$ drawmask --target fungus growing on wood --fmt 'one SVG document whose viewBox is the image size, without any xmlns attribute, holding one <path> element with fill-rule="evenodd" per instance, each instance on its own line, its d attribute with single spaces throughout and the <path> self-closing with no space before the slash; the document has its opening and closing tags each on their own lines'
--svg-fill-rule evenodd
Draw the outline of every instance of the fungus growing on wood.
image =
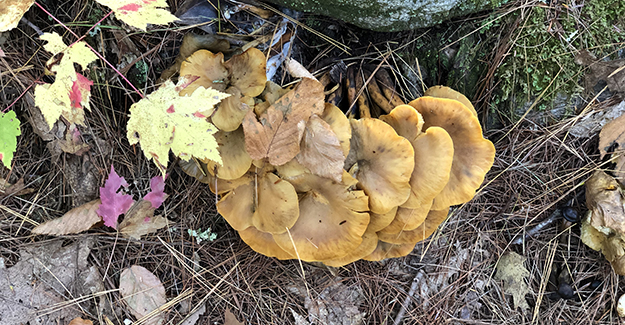
<svg viewBox="0 0 625 325">
<path fill-rule="evenodd" d="M 467 202 L 472 199 L 476 191 L 482 183 L 486 174 L 494 162 L 495 149 L 493 144 L 482 137 L 482 129 L 476 116 L 464 105 L 460 102 L 452 99 L 429 97 L 425 96 L 408 103 L 420 112 L 424 120 L 424 130 L 436 126 L 443 128 L 450 135 L 453 142 L 454 153 L 449 182 L 435 199 L 431 209 L 440 210 L 449 206 Z"/>
</svg>

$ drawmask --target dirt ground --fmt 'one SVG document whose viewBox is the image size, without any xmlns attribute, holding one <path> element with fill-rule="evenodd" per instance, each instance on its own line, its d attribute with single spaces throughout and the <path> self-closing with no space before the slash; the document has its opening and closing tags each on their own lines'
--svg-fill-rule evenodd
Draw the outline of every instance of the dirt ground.
<svg viewBox="0 0 625 325">
<path fill-rule="evenodd" d="M 95 199 L 112 165 L 130 184 L 130 194 L 139 197 L 147 193 L 150 178 L 161 174 L 154 164 L 145 158 L 139 146 L 130 146 L 125 137 L 129 106 L 140 97 L 101 60 L 90 68 L 92 76 L 97 76 L 81 137 L 91 148 L 81 156 L 61 152 L 51 144 L 65 131 L 56 129 L 42 134 L 35 125 L 41 122 L 32 97 L 34 84 L 54 80 L 43 71 L 49 58 L 34 28 L 24 23 L 2 35 L 5 57 L 0 58 L 0 107 L 14 109 L 23 122 L 12 169 L 0 168 L 0 178 L 14 183 L 22 179 L 31 193 L 0 196 L 0 250 L 1 298 L 19 297 L 19 303 L 0 312 L 0 323 L 19 320 L 25 324 L 68 324 L 73 317 L 81 316 L 97 323 L 123 324 L 125 319 L 135 319 L 121 299 L 118 289 L 121 271 L 133 265 L 141 265 L 155 274 L 164 285 L 168 299 L 179 297 L 183 300 L 164 311 L 170 324 L 223 324 L 227 309 L 243 324 L 483 324 L 620 324 L 615 305 L 624 284 L 601 254 L 585 246 L 579 239 L 579 226 L 563 227 L 559 219 L 515 246 L 510 242 L 566 204 L 584 213 L 583 183 L 597 168 L 605 168 L 597 151 L 598 133 L 585 137 L 573 137 L 568 131 L 584 117 L 619 103 L 617 96 L 593 102 L 594 93 L 588 93 L 573 115 L 545 125 L 526 120 L 502 123 L 484 129 L 484 135 L 495 144 L 497 152 L 494 164 L 473 201 L 451 209 L 449 218 L 408 256 L 379 262 L 360 261 L 340 268 L 269 258 L 252 251 L 216 212 L 216 196 L 203 184 L 183 173 L 177 164 L 170 164 L 165 191 L 169 196 L 157 213 L 166 217 L 170 225 L 139 240 L 125 239 L 110 228 L 99 227 L 77 235 L 45 236 L 30 234 L 34 224 L 57 218 L 74 207 Z M 160 73 L 173 63 L 184 35 L 195 30 L 182 27 L 154 27 L 147 34 L 126 29 L 120 21 L 108 18 L 87 42 L 121 70 L 139 90 L 148 93 L 155 89 Z M 352 49 L 348 54 L 300 27 L 296 39 L 298 51 L 293 55 L 313 72 L 327 70 L 340 60 L 377 65 L 383 62 L 379 50 L 407 48 L 423 31 L 392 33 L 372 33 L 322 17 L 299 16 L 300 22 L 321 26 L 319 30 Z M 102 16 L 102 8 L 87 0 L 72 2 L 41 1 L 40 4 L 77 34 L 82 35 Z M 527 259 L 523 265 L 527 268 L 525 306 L 515 306 L 512 296 L 504 292 L 504 282 L 495 277 L 497 261 L 508 252 L 515 252 Z M 63 34 L 67 31 L 35 6 L 24 17 L 41 31 Z M 254 15 L 244 12 L 219 24 L 225 35 L 250 33 L 243 22 Z M 187 230 L 209 229 L 217 235 L 215 240 L 198 243 Z M 194 322 L 181 323 L 196 307 L 206 309 Z M 488 105 L 477 99 L 478 112 L 482 121 L 488 120 Z M 561 282 L 567 282 L 574 292 L 569 296 L 556 293 Z M 244 45 L 262 35 L 231 36 Z M 134 52 L 139 60 L 122 65 L 126 52 Z M 486 74 L 480 83 L 496 87 L 496 82 Z M 291 80 L 283 74 L 277 81 L 285 85 Z M 170 1 L 173 13 L 178 4 Z"/>
</svg>

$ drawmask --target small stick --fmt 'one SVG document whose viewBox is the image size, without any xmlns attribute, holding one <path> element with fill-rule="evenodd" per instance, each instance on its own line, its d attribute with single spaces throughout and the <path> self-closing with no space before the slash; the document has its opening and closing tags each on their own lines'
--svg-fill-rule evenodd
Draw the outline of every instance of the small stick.
<svg viewBox="0 0 625 325">
<path fill-rule="evenodd" d="M 410 306 L 412 301 L 412 297 L 413 297 L 417 289 L 418 285 L 423 279 L 424 275 L 424 271 L 419 271 L 413 280 L 409 291 L 407 296 L 402 304 L 401 308 L 394 320 L 393 325 L 399 325 L 401 322 L 404 315 L 406 311 Z"/>
<path fill-rule="evenodd" d="M 515 237 L 515 239 L 510 243 L 514 245 L 519 245 L 527 238 L 536 234 L 544 228 L 556 221 L 562 217 L 562 213 L 561 209 L 556 209 L 550 216 L 542 221 L 538 224 L 527 231 L 523 234 L 520 234 Z"/>
</svg>

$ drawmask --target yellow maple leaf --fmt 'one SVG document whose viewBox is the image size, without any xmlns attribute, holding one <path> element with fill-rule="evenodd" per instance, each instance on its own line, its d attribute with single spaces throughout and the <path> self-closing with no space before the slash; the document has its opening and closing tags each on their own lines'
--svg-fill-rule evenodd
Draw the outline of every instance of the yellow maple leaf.
<svg viewBox="0 0 625 325">
<path fill-rule="evenodd" d="M 218 129 L 205 118 L 214 112 L 214 106 L 230 95 L 211 88 L 199 87 L 189 96 L 180 96 L 179 92 L 190 83 L 182 77 L 176 86 L 169 79 L 165 84 L 142 100 L 132 105 L 130 109 L 131 115 L 127 125 L 127 137 L 131 145 L 139 142 L 146 157 L 153 159 L 164 176 L 168 162 L 169 149 L 177 156 L 187 161 L 193 156 L 199 159 L 208 159 L 223 164 L 217 149 L 218 145 L 213 135 Z"/>
<path fill-rule="evenodd" d="M 35 103 L 40 109 L 46 121 L 51 129 L 61 115 L 66 118 L 69 122 L 84 125 L 84 108 L 89 109 L 88 90 L 80 92 L 81 87 L 77 87 L 76 83 L 80 83 L 87 78 L 79 79 L 78 75 L 74 67 L 74 62 L 84 68 L 98 57 L 86 46 L 85 42 L 78 42 L 68 47 L 57 33 L 44 33 L 40 38 L 48 42 L 44 47 L 47 51 L 53 54 L 53 57 L 47 62 L 47 66 L 54 64 L 57 59 L 59 63 L 52 66 L 50 70 L 56 73 L 55 82 L 51 84 L 37 85 L 34 92 Z M 72 98 L 69 96 L 73 93 L 82 99 L 77 102 L 72 102 Z M 62 57 L 56 56 L 60 53 L 63 53 Z"/>
<path fill-rule="evenodd" d="M 127 24 L 145 31 L 148 24 L 167 24 L 178 19 L 178 18 L 165 9 L 158 9 L 161 8 L 168 8 L 167 0 L 97 0 L 95 1 L 110 8 L 114 11 L 117 18 L 123 21 Z"/>
</svg>

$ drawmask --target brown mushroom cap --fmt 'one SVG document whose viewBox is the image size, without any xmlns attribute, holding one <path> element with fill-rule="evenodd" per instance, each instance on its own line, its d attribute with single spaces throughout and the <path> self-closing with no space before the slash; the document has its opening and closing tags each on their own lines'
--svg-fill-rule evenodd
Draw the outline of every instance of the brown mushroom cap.
<svg viewBox="0 0 625 325">
<path fill-rule="evenodd" d="M 355 170 L 355 178 L 359 180 L 359 185 L 369 197 L 370 210 L 375 213 L 385 214 L 395 207 L 404 203 L 410 195 L 410 187 L 409 182 L 414 166 L 414 150 L 409 141 L 398 135 L 392 127 L 378 119 L 368 118 L 362 118 L 358 120 L 350 120 L 352 131 L 352 135 L 349 154 L 346 160 L 345 169 L 350 170 Z"/>
<path fill-rule="evenodd" d="M 486 174 L 490 169 L 494 161 L 495 151 L 494 145 L 482 137 L 482 130 L 478 120 L 466 106 L 456 100 L 430 97 L 421 97 L 409 103 L 421 113 L 425 122 L 423 126 L 425 130 L 433 126 L 438 126 L 444 129 L 452 138 L 454 149 L 454 154 L 449 182 L 435 199 L 431 209 L 440 210 L 449 206 L 467 202 L 472 199 L 476 191 L 482 183 Z"/>
<path fill-rule="evenodd" d="M 350 179 L 342 183 L 337 183 L 329 179 L 310 174 L 303 174 L 290 180 L 300 194 L 299 209 L 299 217 L 296 223 L 290 228 L 288 233 L 274 234 L 274 238 L 277 244 L 289 254 L 296 255 L 305 261 L 320 261 L 338 258 L 355 249 L 362 243 L 364 234 L 369 222 L 368 205 L 368 199 L 363 191 L 351 191 L 346 183 L 351 183 Z"/>
<path fill-rule="evenodd" d="M 223 166 L 213 161 L 209 160 L 206 161 L 208 172 L 212 175 L 225 180 L 233 180 L 241 177 L 250 169 L 252 161 L 251 157 L 247 153 L 245 149 L 245 142 L 244 133 L 242 127 L 240 127 L 232 132 L 218 131 L 214 136 L 219 146 L 218 149 L 223 162 Z"/>
<path fill-rule="evenodd" d="M 393 244 L 414 244 L 425 239 L 434 233 L 438 227 L 447 217 L 449 212 L 449 208 L 441 210 L 431 210 L 428 214 L 424 222 L 418 227 L 413 230 L 407 231 L 401 231 L 395 234 L 389 234 L 378 232 L 378 236 L 381 241 Z"/>
<path fill-rule="evenodd" d="M 207 50 L 200 50 L 195 52 L 189 57 L 182 62 L 180 70 L 180 76 L 192 75 L 191 76 L 200 77 L 180 92 L 181 97 L 182 96 L 193 93 L 198 87 L 202 86 L 205 88 L 212 88 L 222 92 L 226 89 L 226 84 L 225 82 L 228 76 L 228 71 L 224 65 L 224 58 L 222 52 L 214 54 Z"/>
<path fill-rule="evenodd" d="M 392 110 L 389 114 L 380 116 L 379 119 L 390 125 L 397 133 L 399 135 L 407 139 L 412 142 L 421 134 L 424 122 L 420 113 L 413 107 L 409 105 L 399 105 Z"/>
<path fill-rule="evenodd" d="M 255 48 L 251 48 L 240 54 L 235 55 L 227 61 L 224 65 L 230 73 L 229 83 L 240 90 L 243 96 L 256 97 L 262 93 L 267 81 L 266 74 L 266 64 L 265 57 L 261 51 Z"/>
<path fill-rule="evenodd" d="M 340 267 L 351 263 L 361 259 L 366 256 L 370 255 L 376 248 L 378 244 L 378 237 L 376 233 L 372 231 L 366 231 L 362 237 L 363 237 L 361 244 L 355 249 L 351 251 L 346 255 L 335 259 L 321 261 L 326 265 L 334 267 Z"/>
<path fill-rule="evenodd" d="M 278 246 L 270 233 L 262 232 L 255 228 L 256 227 L 251 226 L 239 232 L 241 239 L 255 251 L 266 256 L 275 257 L 282 260 L 289 259 L 294 259 L 297 257 L 288 253 Z"/>
<path fill-rule="evenodd" d="M 298 198 L 294 188 L 290 183 L 281 179 L 273 173 L 266 173 L 236 188 L 222 198 L 217 205 L 217 210 L 235 230 L 240 231 L 252 226 L 260 231 L 276 234 L 284 233 L 294 225 L 299 215 Z"/>
<path fill-rule="evenodd" d="M 453 99 L 458 101 L 470 109 L 473 115 L 477 117 L 477 113 L 473 105 L 469 99 L 464 95 L 457 91 L 449 87 L 439 85 L 428 88 L 424 94 L 424 96 L 428 96 L 432 97 Z"/>
</svg>

